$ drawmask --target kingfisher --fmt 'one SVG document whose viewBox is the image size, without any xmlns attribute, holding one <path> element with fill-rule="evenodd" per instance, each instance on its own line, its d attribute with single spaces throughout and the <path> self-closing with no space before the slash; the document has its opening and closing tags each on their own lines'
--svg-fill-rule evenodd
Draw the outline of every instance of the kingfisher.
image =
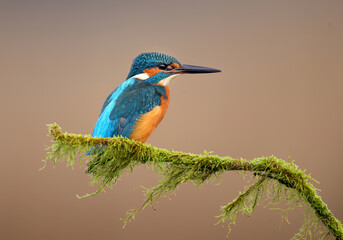
<svg viewBox="0 0 343 240">
<path fill-rule="evenodd" d="M 220 72 L 221 70 L 211 68 L 192 65 L 181 64 L 177 59 L 168 55 L 154 52 L 140 54 L 135 58 L 132 65 L 129 73 L 125 81 L 120 84 L 107 98 L 104 103 L 101 110 L 100 115 L 95 125 L 92 136 L 95 137 L 106 137 L 121 136 L 144 143 L 149 137 L 162 120 L 168 108 L 170 95 L 169 84 L 172 79 L 177 76 L 183 74 L 195 74 Z"/>
</svg>

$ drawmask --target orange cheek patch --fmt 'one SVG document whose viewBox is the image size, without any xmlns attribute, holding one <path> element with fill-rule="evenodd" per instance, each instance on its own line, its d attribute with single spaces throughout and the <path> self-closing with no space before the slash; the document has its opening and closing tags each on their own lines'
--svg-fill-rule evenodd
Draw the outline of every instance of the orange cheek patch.
<svg viewBox="0 0 343 240">
<path fill-rule="evenodd" d="M 144 73 L 148 74 L 149 77 L 151 77 L 155 75 L 160 72 L 170 72 L 172 71 L 162 70 L 161 70 L 157 68 L 149 68 L 151 69 L 146 69 L 145 68 Z M 181 66 L 177 63 L 173 63 L 170 65 L 174 68 L 172 69 L 178 68 Z"/>
<path fill-rule="evenodd" d="M 181 66 L 177 63 L 173 63 L 170 65 L 174 68 L 179 68 Z"/>
<path fill-rule="evenodd" d="M 159 72 L 160 72 L 160 70 L 156 68 L 149 68 L 151 69 L 146 69 L 143 71 L 147 74 L 148 74 L 149 77 L 151 77 L 155 75 Z"/>
</svg>

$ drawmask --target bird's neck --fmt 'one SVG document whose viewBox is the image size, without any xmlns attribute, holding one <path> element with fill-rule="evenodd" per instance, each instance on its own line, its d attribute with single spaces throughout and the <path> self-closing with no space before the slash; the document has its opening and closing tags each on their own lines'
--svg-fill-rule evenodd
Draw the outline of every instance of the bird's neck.
<svg viewBox="0 0 343 240">
<path fill-rule="evenodd" d="M 169 86 L 168 85 L 166 86 L 162 86 L 165 88 L 166 96 L 168 103 L 169 104 L 170 90 Z"/>
<path fill-rule="evenodd" d="M 161 105 L 163 109 L 164 107 L 166 111 L 169 105 L 170 95 L 170 89 L 168 85 L 166 86 L 164 86 L 159 82 L 157 85 L 164 87 L 165 91 L 165 94 L 161 95 Z"/>
</svg>

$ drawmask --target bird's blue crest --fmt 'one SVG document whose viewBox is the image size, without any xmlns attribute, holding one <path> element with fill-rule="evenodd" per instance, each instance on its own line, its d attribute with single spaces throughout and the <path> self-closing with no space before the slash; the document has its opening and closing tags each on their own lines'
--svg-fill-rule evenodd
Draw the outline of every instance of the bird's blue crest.
<svg viewBox="0 0 343 240">
<path fill-rule="evenodd" d="M 180 65 L 182 64 L 176 59 L 175 58 L 168 55 L 154 52 L 149 52 L 151 53 L 143 53 L 136 57 L 134 60 L 127 78 L 128 79 L 138 74 L 143 73 L 144 70 L 156 67 L 160 64 L 164 64 L 169 65 L 173 63 L 177 63 Z"/>
</svg>

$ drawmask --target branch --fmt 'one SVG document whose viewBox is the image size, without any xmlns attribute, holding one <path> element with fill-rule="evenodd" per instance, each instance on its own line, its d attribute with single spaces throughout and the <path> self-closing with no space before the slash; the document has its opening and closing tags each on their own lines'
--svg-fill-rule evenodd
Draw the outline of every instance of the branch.
<svg viewBox="0 0 343 240">
<path fill-rule="evenodd" d="M 54 143 L 50 148 L 44 161 L 52 160 L 56 163 L 60 161 L 67 161 L 68 165 L 74 165 L 77 158 L 81 161 L 84 157 L 90 159 L 87 172 L 91 177 L 91 183 L 95 183 L 99 186 L 97 191 L 80 197 L 86 197 L 95 195 L 107 187 L 113 186 L 125 169 L 131 170 L 136 166 L 142 164 L 149 164 L 164 177 L 155 187 L 145 190 L 146 200 L 140 209 L 128 211 L 125 224 L 135 217 L 135 214 L 149 205 L 152 206 L 157 199 L 174 191 L 181 184 L 189 181 L 200 184 L 217 177 L 223 173 L 229 171 L 249 172 L 254 173 L 253 177 L 256 181 L 233 201 L 222 208 L 222 213 L 219 217 L 221 222 L 228 222 L 229 232 L 230 225 L 235 223 L 237 215 L 241 212 L 246 215 L 251 215 L 257 204 L 263 204 L 267 206 L 278 203 L 282 200 L 288 200 L 288 208 L 282 210 L 282 215 L 287 221 L 287 212 L 297 206 L 309 206 L 304 224 L 293 239 L 302 239 L 313 235 L 322 236 L 329 236 L 339 239 L 343 239 L 343 230 L 341 222 L 337 220 L 317 193 L 317 189 L 308 181 L 313 179 L 292 162 L 287 162 L 273 156 L 258 158 L 248 161 L 244 159 L 236 159 L 229 157 L 221 157 L 207 153 L 200 155 L 166 150 L 158 148 L 122 137 L 104 138 L 87 135 L 81 135 L 62 133 L 60 128 L 56 123 L 49 125 L 49 135 L 54 137 Z M 319 230 L 321 223 L 327 228 L 324 232 Z M 266 199 L 262 201 L 263 193 Z M 90 156 L 85 156 L 91 152 Z"/>
</svg>

